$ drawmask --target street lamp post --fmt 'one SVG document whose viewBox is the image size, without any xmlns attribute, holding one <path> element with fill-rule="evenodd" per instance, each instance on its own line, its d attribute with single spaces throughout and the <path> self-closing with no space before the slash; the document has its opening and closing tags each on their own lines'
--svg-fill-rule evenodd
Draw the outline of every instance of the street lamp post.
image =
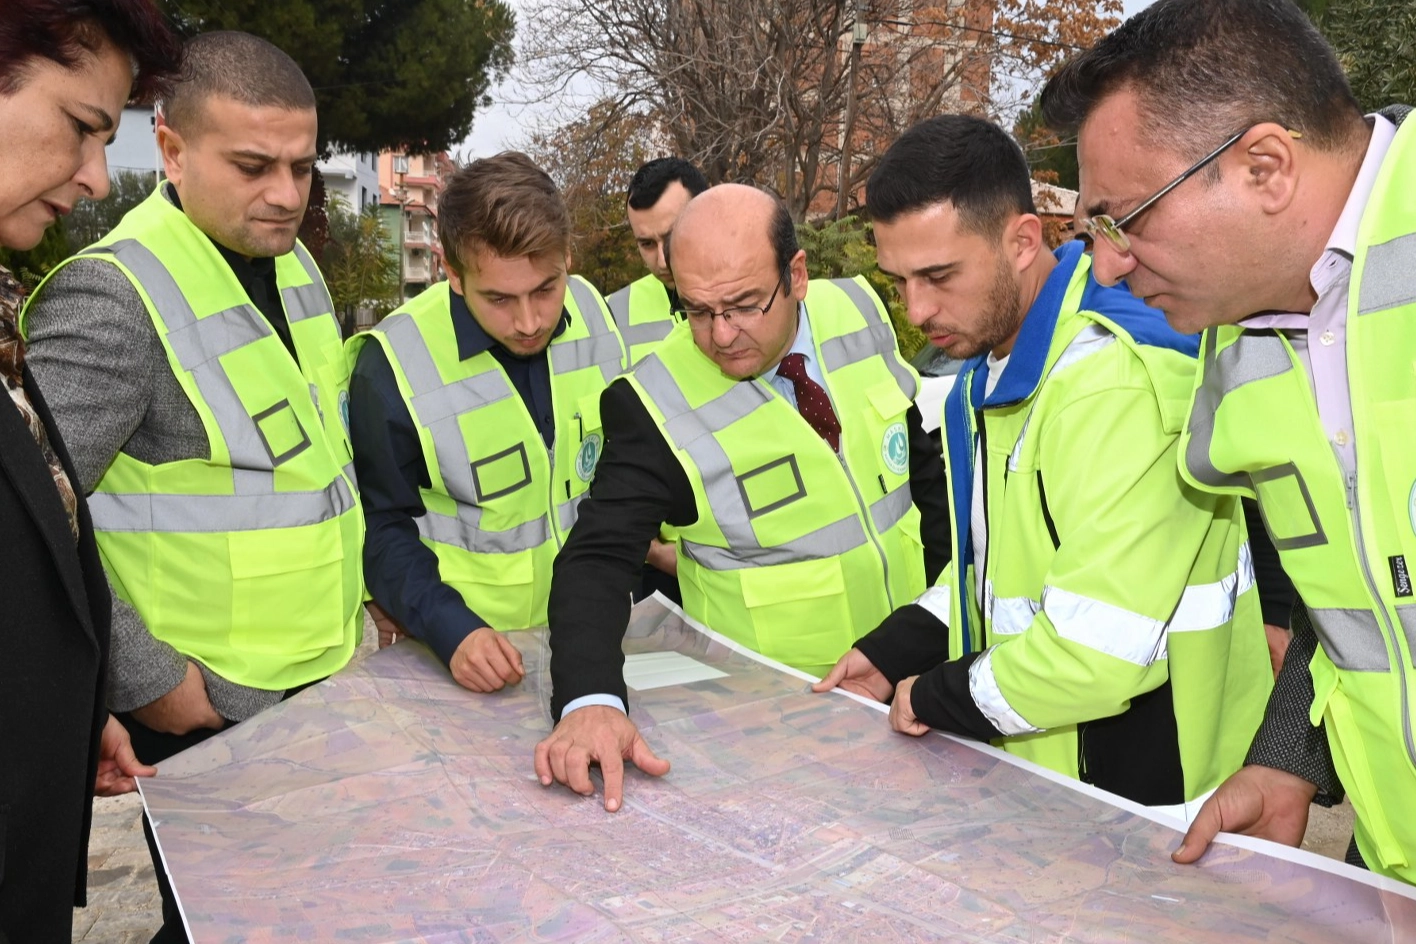
<svg viewBox="0 0 1416 944">
<path fill-rule="evenodd" d="M 392 163 L 393 169 L 398 178 L 398 183 L 392 193 L 398 201 L 400 209 L 398 222 L 399 240 L 398 258 L 399 262 L 399 300 L 401 306 L 406 300 L 405 256 L 406 252 L 406 207 L 411 197 L 405 185 L 405 178 L 409 170 L 409 160 L 407 154 L 393 155 Z"/>
<path fill-rule="evenodd" d="M 856 0 L 849 66 L 846 108 L 843 123 L 844 127 L 838 176 L 838 194 L 836 212 L 836 219 L 842 219 L 846 214 L 850 184 L 850 168 L 852 139 L 856 108 L 856 79 L 862 48 L 868 37 L 868 27 L 864 20 L 864 0 Z"/>
</svg>

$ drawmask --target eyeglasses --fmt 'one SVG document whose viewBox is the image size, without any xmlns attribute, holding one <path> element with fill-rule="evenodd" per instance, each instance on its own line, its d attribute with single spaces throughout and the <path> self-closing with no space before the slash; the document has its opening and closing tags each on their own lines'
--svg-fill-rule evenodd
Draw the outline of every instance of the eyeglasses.
<svg viewBox="0 0 1416 944">
<path fill-rule="evenodd" d="M 1075 228 L 1095 241 L 1098 236 L 1105 237 L 1120 254 L 1130 253 L 1131 243 L 1123 229 L 1176 187 L 1207 166 L 1251 130 L 1252 126 L 1232 135 L 1211 152 L 1199 160 L 1119 220 L 1105 214 L 1082 218 Z M 1295 139 L 1302 138 L 1301 132 L 1289 129 L 1288 134 Z"/>
<path fill-rule="evenodd" d="M 773 291 L 766 304 L 762 306 L 735 306 L 719 311 L 708 308 L 677 308 L 671 313 L 679 320 L 686 319 L 695 324 L 701 325 L 709 323 L 716 317 L 722 317 L 728 325 L 741 328 L 759 321 L 770 311 L 782 287 L 787 282 L 787 274 L 780 275 Z"/>
</svg>

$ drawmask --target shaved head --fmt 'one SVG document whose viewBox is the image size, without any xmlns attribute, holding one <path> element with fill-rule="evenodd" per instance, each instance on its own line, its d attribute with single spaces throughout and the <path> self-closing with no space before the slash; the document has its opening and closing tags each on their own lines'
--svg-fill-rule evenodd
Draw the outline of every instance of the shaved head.
<svg viewBox="0 0 1416 944">
<path fill-rule="evenodd" d="M 756 377 L 774 368 L 790 347 L 797 331 L 797 303 L 805 297 L 807 282 L 805 255 L 798 247 L 792 218 L 781 200 L 765 192 L 739 184 L 722 184 L 709 189 L 689 202 L 674 226 L 668 246 L 668 261 L 698 347 L 728 376 L 738 379 Z M 731 322 L 721 314 L 730 310 L 736 312 Z"/>
<path fill-rule="evenodd" d="M 676 223 L 671 236 L 671 249 L 665 248 L 671 270 L 678 255 L 706 252 L 712 257 L 720 258 L 725 247 L 730 245 L 754 254 L 775 253 L 780 270 L 785 269 L 796 249 L 795 232 L 785 205 L 777 198 L 761 190 L 746 185 L 729 183 L 710 188 L 689 202 Z M 779 216 L 785 217 L 791 240 L 784 259 L 776 250 L 775 239 L 781 226 Z"/>
</svg>

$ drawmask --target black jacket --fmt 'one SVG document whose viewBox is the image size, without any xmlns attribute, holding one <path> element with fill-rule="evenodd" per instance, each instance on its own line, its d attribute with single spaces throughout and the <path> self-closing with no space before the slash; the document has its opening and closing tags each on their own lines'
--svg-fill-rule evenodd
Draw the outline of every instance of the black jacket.
<svg viewBox="0 0 1416 944">
<path fill-rule="evenodd" d="M 9 395 L 0 391 L 0 601 L 0 941 L 15 944 L 68 944 L 74 907 L 85 902 L 88 840 L 100 736 L 107 717 L 103 694 L 110 621 L 110 598 L 86 505 L 79 499 L 81 538 L 76 546 L 48 465 Z M 72 483 L 79 481 L 47 407 L 26 369 L 25 388 Z"/>
<path fill-rule="evenodd" d="M 609 384 L 600 399 L 605 442 L 588 498 L 580 505 L 578 521 L 555 562 L 549 605 L 553 717 L 558 719 L 565 704 L 587 694 L 611 694 L 626 700 L 621 643 L 628 622 L 631 592 L 639 578 L 650 543 L 664 523 L 681 527 L 696 521 L 697 506 L 689 479 L 637 393 L 622 379 Z M 927 583 L 932 583 L 951 558 L 951 531 L 942 456 L 937 443 L 923 430 L 918 407 L 910 406 L 906 422 L 910 445 L 910 483 L 912 500 L 920 511 Z"/>
</svg>

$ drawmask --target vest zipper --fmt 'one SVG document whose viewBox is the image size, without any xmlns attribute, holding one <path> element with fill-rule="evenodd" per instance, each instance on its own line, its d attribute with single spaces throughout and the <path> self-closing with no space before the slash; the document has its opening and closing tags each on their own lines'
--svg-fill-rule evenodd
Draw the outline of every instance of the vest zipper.
<svg viewBox="0 0 1416 944">
<path fill-rule="evenodd" d="M 1353 524 L 1358 554 L 1370 598 L 1375 602 L 1392 649 L 1394 668 L 1399 680 L 1401 710 L 1404 739 L 1409 761 L 1416 766 L 1416 743 L 1413 739 L 1408 682 L 1405 664 L 1401 657 L 1401 647 L 1385 603 L 1381 597 L 1371 570 L 1365 545 L 1357 500 L 1357 475 L 1355 470 L 1346 474 L 1347 502 Z"/>
</svg>

